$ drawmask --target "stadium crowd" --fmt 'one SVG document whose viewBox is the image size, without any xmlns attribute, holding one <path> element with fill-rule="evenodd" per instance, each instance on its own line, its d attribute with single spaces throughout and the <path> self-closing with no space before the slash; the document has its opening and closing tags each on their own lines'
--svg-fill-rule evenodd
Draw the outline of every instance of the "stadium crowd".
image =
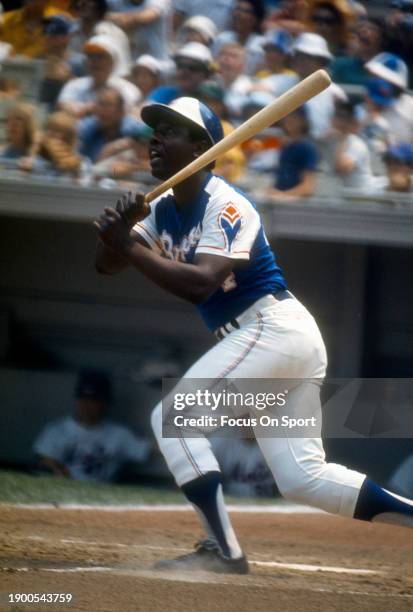
<svg viewBox="0 0 413 612">
<path fill-rule="evenodd" d="M 394 0 L 390 6 L 366 5 L 356 0 L 154 0 L 22 0 L 20 9 L 5 0 L 0 20 L 0 104 L 1 120 L 0 174 L 10 170 L 22 176 L 65 177 L 85 185 L 117 186 L 150 175 L 147 147 L 152 131 L 139 119 L 143 105 L 154 102 L 167 104 L 179 96 L 194 96 L 206 103 L 221 117 L 225 134 L 318 68 L 328 69 L 334 84 L 293 114 L 220 158 L 214 171 L 246 188 L 257 185 L 258 174 L 261 194 L 274 201 L 286 201 L 351 189 L 367 194 L 413 191 L 413 97 L 409 92 L 413 79 L 413 3 L 409 0 Z M 22 60 L 43 67 L 37 95 L 27 100 L 18 81 L 13 81 L 13 63 Z"/>
</svg>

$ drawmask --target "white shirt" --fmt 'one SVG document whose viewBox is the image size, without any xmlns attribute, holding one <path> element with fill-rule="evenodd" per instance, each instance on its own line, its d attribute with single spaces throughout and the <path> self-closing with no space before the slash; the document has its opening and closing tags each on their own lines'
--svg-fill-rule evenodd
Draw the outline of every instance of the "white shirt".
<svg viewBox="0 0 413 612">
<path fill-rule="evenodd" d="M 131 47 L 132 57 L 135 61 L 141 54 L 149 54 L 159 59 L 165 60 L 168 59 L 170 37 L 171 33 L 170 22 L 172 6 L 170 0 L 144 0 L 139 6 L 128 0 L 108 0 L 109 11 L 117 12 L 121 12 L 125 13 L 130 12 L 138 13 L 148 9 L 153 9 L 157 15 L 156 19 L 147 24 L 143 24 L 132 30 L 127 31 Z"/>
<path fill-rule="evenodd" d="M 354 170 L 346 174 L 341 175 L 342 185 L 347 188 L 364 189 L 371 189 L 373 182 L 373 177 L 370 160 L 370 153 L 367 145 L 360 137 L 355 134 L 349 134 L 346 139 L 345 144 L 342 150 L 344 154 L 350 158 L 354 162 L 355 166 Z"/>
<path fill-rule="evenodd" d="M 273 74 L 263 78 L 257 80 L 256 82 L 260 89 L 264 89 L 276 97 L 278 97 L 284 93 L 290 88 L 297 83 L 297 77 L 293 74 L 286 74 L 280 73 L 278 74 Z"/>
<path fill-rule="evenodd" d="M 66 465 L 73 479 L 88 481 L 112 481 L 122 464 L 128 461 L 143 462 L 149 454 L 150 444 L 146 440 L 137 438 L 131 431 L 124 427 L 106 420 L 94 427 L 86 427 L 77 422 L 73 417 L 69 416 L 54 422 L 46 426 L 34 443 L 34 453 L 54 459 Z"/>
<path fill-rule="evenodd" d="M 94 82 L 92 78 L 88 76 L 69 80 L 63 88 L 58 99 L 58 103 L 66 103 L 70 102 L 87 104 L 85 103 L 95 102 L 99 89 L 94 88 Z M 107 81 L 105 85 L 117 89 L 121 94 L 124 99 L 127 111 L 129 111 L 138 104 L 142 96 L 140 90 L 132 83 L 121 77 L 115 76 L 111 76 Z"/>
<path fill-rule="evenodd" d="M 247 75 L 243 74 L 237 77 L 231 84 L 227 85 L 223 82 L 222 83 L 225 91 L 224 102 L 230 117 L 236 119 L 240 119 L 242 114 L 243 107 L 247 100 L 249 94 L 252 88 L 252 81 Z"/>
<path fill-rule="evenodd" d="M 316 139 L 323 139 L 328 137 L 332 124 L 332 120 L 335 110 L 335 100 L 345 100 L 347 97 L 342 88 L 336 84 L 332 83 L 329 87 L 316 96 L 310 99 L 306 104 L 310 125 L 310 132 L 312 137 Z"/>
<path fill-rule="evenodd" d="M 206 16 L 212 20 L 220 31 L 224 30 L 230 24 L 234 0 L 173 0 L 174 9 L 179 12 L 183 13 L 186 17 L 190 17 L 200 15 Z"/>
<path fill-rule="evenodd" d="M 413 96 L 408 94 L 404 94 L 399 97 L 394 105 L 388 109 L 383 111 L 382 114 L 391 127 L 391 142 L 403 141 L 404 142 L 412 142 L 413 138 Z"/>
</svg>

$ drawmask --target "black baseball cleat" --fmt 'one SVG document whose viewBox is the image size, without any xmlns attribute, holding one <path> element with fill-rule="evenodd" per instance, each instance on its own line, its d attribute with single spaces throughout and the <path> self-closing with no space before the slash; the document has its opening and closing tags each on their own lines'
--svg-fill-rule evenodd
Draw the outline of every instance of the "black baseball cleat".
<svg viewBox="0 0 413 612">
<path fill-rule="evenodd" d="M 204 540 L 199 542 L 195 546 L 195 552 L 189 553 L 170 560 L 162 560 L 157 562 L 153 565 L 153 569 L 163 571 L 207 571 L 216 573 L 239 574 L 247 574 L 250 570 L 245 556 L 234 559 L 224 556 L 217 543 L 211 540 Z"/>
</svg>

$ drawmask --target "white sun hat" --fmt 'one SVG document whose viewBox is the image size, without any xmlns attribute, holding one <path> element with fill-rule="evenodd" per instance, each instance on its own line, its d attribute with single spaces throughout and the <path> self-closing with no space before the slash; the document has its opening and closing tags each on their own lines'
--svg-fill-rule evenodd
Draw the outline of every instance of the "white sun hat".
<svg viewBox="0 0 413 612">
<path fill-rule="evenodd" d="M 407 65 L 400 57 L 392 53 L 382 52 L 374 57 L 368 62 L 365 65 L 366 70 L 372 74 L 402 89 L 406 89 L 408 85 L 408 77 L 409 77 Z"/>
<path fill-rule="evenodd" d="M 313 56 L 320 57 L 330 60 L 334 58 L 330 51 L 326 40 L 321 36 L 315 33 L 305 32 L 298 36 L 293 46 L 293 51 Z"/>
<path fill-rule="evenodd" d="M 121 61 L 119 50 L 116 40 L 109 36 L 105 34 L 101 34 L 92 37 L 86 41 L 83 50 L 86 54 L 104 51 L 105 52 L 112 57 L 113 63 L 113 69 L 112 74 L 118 74 L 120 61 Z"/>
<path fill-rule="evenodd" d="M 182 58 L 186 58 L 194 60 L 199 62 L 205 65 L 209 70 L 212 64 L 213 58 L 211 52 L 208 47 L 198 42 L 189 42 L 176 51 L 174 55 L 174 60 Z"/>
<path fill-rule="evenodd" d="M 162 71 L 162 65 L 160 61 L 152 55 L 148 54 L 143 54 L 136 59 L 134 66 L 137 67 L 144 67 L 151 71 L 154 75 L 160 75 Z"/>
<path fill-rule="evenodd" d="M 182 25 L 182 29 L 191 29 L 196 31 L 206 38 L 209 45 L 214 39 L 218 33 L 218 29 L 214 23 L 211 19 L 205 16 L 201 15 L 197 15 L 187 19 Z"/>
</svg>

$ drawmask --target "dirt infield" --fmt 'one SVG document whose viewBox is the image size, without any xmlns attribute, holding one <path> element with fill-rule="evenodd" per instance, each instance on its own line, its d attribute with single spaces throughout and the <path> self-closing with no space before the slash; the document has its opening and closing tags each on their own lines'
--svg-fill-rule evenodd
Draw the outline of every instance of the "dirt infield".
<svg viewBox="0 0 413 612">
<path fill-rule="evenodd" d="M 193 512 L 137 511 L 117 511 L 20 508 L 0 505 L 0 609 L 17 611 L 63 609 L 91 611 L 188 612 L 264 612 L 278 610 L 285 612 L 365 612 L 413 612 L 413 532 L 406 529 L 367 524 L 322 514 L 295 514 L 233 513 L 233 521 L 243 546 L 253 564 L 249 576 L 210 575 L 201 573 L 181 575 L 165 575 L 150 570 L 151 562 L 191 549 L 193 543 L 201 534 L 196 516 Z M 73 603 L 61 605 L 53 604 L 6 604 L 8 592 L 31 593 L 73 593 Z M 350 573 L 354 570 L 368 570 L 372 573 Z"/>
</svg>

